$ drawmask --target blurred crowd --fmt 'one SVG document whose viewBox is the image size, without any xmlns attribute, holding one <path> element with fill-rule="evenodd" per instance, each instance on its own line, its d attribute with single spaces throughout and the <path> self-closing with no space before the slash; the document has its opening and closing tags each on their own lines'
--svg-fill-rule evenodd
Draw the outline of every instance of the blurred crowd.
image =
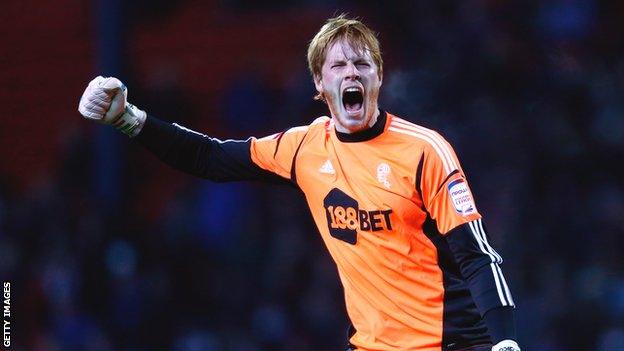
<svg viewBox="0 0 624 351">
<path fill-rule="evenodd" d="M 345 11 L 360 17 L 379 33 L 385 62 L 381 107 L 411 121 L 440 131 L 456 149 L 493 241 L 506 262 L 502 266 L 516 301 L 518 333 L 523 351 L 624 350 L 624 181 L 624 81 L 624 5 L 618 1 L 574 0 L 517 1 L 473 0 L 455 1 L 264 1 L 233 1 L 158 1 L 141 18 L 142 1 L 129 5 L 125 30 L 138 39 L 203 9 L 208 22 L 243 17 L 245 23 L 287 21 L 288 17 L 307 18 L 302 31 L 280 31 L 284 42 L 300 42 L 281 49 L 294 60 L 275 68 L 268 54 L 253 48 L 235 73 L 211 72 L 212 65 L 196 66 L 204 70 L 190 72 L 166 41 L 154 50 L 167 53 L 150 66 L 139 41 L 133 44 L 121 77 L 130 84 L 130 100 L 154 115 L 222 138 L 266 135 L 292 126 L 306 124 L 326 112 L 322 103 L 313 101 L 314 88 L 305 66 L 305 45 L 326 18 Z M 323 246 L 301 194 L 295 189 L 251 183 L 214 184 L 167 169 L 139 146 L 112 131 L 86 123 L 75 112 L 74 123 L 57 136 L 62 147 L 49 172 L 19 188 L 8 175 L 0 175 L 0 277 L 12 282 L 15 350 L 160 350 L 187 351 L 344 350 L 348 324 L 336 269 Z M 120 179 L 104 195 L 97 181 L 101 167 L 101 139 L 118 145 L 106 151 L 117 159 L 111 176 Z M 204 94 L 193 79 L 212 79 L 220 83 Z M 230 60 L 216 51 L 209 60 Z M 66 97 L 74 104 L 79 95 Z"/>
</svg>

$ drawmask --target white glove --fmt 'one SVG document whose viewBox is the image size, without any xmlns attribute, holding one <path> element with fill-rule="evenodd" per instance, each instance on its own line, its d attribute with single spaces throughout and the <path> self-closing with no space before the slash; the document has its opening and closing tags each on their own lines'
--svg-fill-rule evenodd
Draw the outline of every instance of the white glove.
<svg viewBox="0 0 624 351">
<path fill-rule="evenodd" d="M 140 131 L 146 119 L 146 113 L 127 102 L 127 90 L 125 86 L 119 79 L 112 77 L 106 77 L 98 76 L 91 81 L 85 90 L 80 101 L 78 110 L 85 118 L 106 124 L 110 124 L 119 130 L 131 137 L 137 135 Z"/>
<path fill-rule="evenodd" d="M 492 347 L 492 351 L 520 351 L 519 345 L 516 343 L 518 342 L 509 339 L 501 341 Z"/>
</svg>

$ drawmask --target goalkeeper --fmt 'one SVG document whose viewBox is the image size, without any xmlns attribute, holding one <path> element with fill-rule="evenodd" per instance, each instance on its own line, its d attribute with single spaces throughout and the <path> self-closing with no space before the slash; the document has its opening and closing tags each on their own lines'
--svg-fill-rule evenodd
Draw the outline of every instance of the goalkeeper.
<svg viewBox="0 0 624 351">
<path fill-rule="evenodd" d="M 378 40 L 372 31 L 360 21 L 341 16 L 327 20 L 308 46 L 308 64 L 319 99 L 326 102 L 330 116 L 319 117 L 306 126 L 295 127 L 266 137 L 222 141 L 158 119 L 127 102 L 127 89 L 117 78 L 96 77 L 87 87 L 79 103 L 79 111 L 87 119 L 114 126 L 171 166 L 190 174 L 215 181 L 256 180 L 292 184 L 302 190 L 321 236 L 337 267 L 345 295 L 346 306 L 351 325 L 347 348 L 351 350 L 480 351 L 519 351 L 514 324 L 515 304 L 501 268 L 502 258 L 491 245 L 487 231 L 469 188 L 466 176 L 451 145 L 435 131 L 419 126 L 379 108 L 378 97 L 383 78 L 383 63 Z"/>
</svg>

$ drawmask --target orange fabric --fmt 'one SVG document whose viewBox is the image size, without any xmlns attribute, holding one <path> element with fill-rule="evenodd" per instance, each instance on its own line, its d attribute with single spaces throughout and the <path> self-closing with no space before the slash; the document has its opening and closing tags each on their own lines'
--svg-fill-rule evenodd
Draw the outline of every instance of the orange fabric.
<svg viewBox="0 0 624 351">
<path fill-rule="evenodd" d="M 296 152 L 295 170 L 297 183 L 304 193 L 320 233 L 338 268 L 339 275 L 344 288 L 348 314 L 357 332 L 349 341 L 360 350 L 441 350 L 444 292 L 442 272 L 438 265 L 436 248 L 423 232 L 422 226 L 428 211 L 442 233 L 446 233 L 456 226 L 480 218 L 473 202 L 458 160 L 449 144 L 436 133 L 388 114 L 383 133 L 370 140 L 359 142 L 341 142 L 337 137 L 333 124 L 328 117 L 321 117 L 308 126 L 294 128 L 282 134 L 251 141 L 251 160 L 262 168 L 290 179 L 290 173 Z M 421 196 L 415 184 L 418 165 L 422 158 Z M 449 195 L 449 186 L 455 182 L 451 189 L 455 195 Z"/>
</svg>

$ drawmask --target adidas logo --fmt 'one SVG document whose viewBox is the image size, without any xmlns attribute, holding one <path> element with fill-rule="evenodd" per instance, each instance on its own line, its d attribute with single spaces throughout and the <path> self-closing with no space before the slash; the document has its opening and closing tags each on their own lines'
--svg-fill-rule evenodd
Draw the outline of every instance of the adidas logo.
<svg viewBox="0 0 624 351">
<path fill-rule="evenodd" d="M 329 161 L 331 160 L 327 160 L 319 169 L 319 172 L 322 173 L 331 174 L 335 174 L 335 171 L 331 162 Z"/>
</svg>

